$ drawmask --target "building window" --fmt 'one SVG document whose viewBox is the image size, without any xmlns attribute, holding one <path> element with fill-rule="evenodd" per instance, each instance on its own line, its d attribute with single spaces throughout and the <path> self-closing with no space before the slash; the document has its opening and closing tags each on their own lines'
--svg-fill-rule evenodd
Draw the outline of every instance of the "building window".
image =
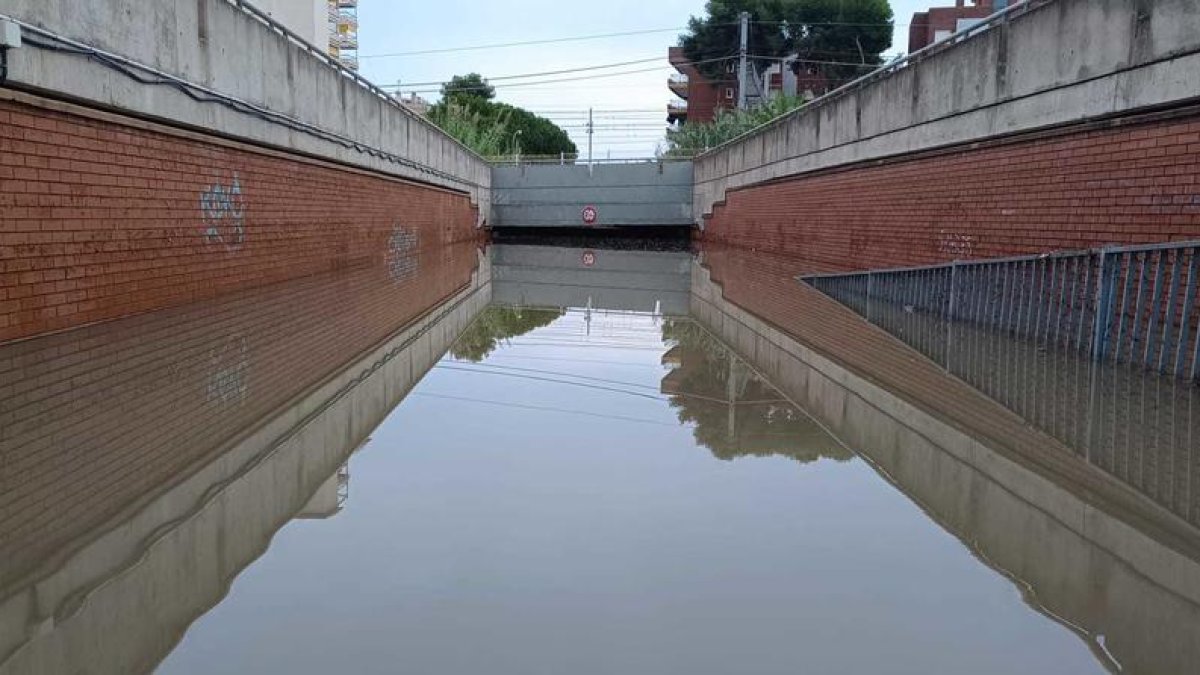
<svg viewBox="0 0 1200 675">
<path fill-rule="evenodd" d="M 725 98 L 727 99 L 731 99 L 731 101 L 734 97 L 734 89 L 730 87 L 725 89 Z"/>
<path fill-rule="evenodd" d="M 734 73 L 736 69 L 736 65 L 731 62 L 727 64 L 726 68 L 726 72 L 729 73 Z"/>
</svg>

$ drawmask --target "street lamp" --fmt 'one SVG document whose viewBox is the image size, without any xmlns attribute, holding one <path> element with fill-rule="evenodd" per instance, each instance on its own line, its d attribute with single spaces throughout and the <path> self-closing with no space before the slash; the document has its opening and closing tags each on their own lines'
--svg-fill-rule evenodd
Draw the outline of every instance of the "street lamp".
<svg viewBox="0 0 1200 675">
<path fill-rule="evenodd" d="M 520 160 L 520 148 L 518 140 L 518 137 L 522 134 L 522 130 L 518 129 L 513 134 L 512 139 L 512 143 L 514 150 L 514 159 L 515 163 L 519 164 Z"/>
</svg>

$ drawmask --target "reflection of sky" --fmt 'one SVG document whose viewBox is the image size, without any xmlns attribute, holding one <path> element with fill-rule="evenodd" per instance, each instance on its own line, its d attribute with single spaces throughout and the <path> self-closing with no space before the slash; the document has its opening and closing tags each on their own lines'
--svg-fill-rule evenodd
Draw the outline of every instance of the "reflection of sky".
<svg viewBox="0 0 1200 675">
<path fill-rule="evenodd" d="M 510 341 L 483 364 L 554 372 L 531 379 L 498 375 L 443 360 L 385 422 L 351 464 L 349 507 L 330 521 L 294 522 L 280 532 L 269 551 L 237 579 L 227 600 L 197 621 L 162 672 L 476 673 L 1086 672 L 1097 668 L 1079 639 L 1025 605 L 1011 583 L 984 565 L 861 461 L 800 464 L 784 458 L 746 458 L 724 463 L 696 444 L 658 391 L 665 348 L 650 317 L 621 316 L 585 334 L 583 315 L 573 311 L 552 325 Z M 644 397 L 547 381 L 563 379 L 652 394 Z"/>
</svg>

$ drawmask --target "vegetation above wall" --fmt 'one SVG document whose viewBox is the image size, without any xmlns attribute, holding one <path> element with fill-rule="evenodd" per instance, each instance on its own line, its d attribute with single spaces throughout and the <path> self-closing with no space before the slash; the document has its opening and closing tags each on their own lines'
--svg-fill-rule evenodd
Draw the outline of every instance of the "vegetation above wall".
<svg viewBox="0 0 1200 675">
<path fill-rule="evenodd" d="M 442 100 L 430 109 L 428 116 L 431 121 L 476 152 L 486 157 L 521 154 L 528 155 L 542 155 L 577 154 L 577 148 L 566 132 L 551 121 L 519 107 L 494 101 L 495 90 L 480 74 L 473 73 L 456 77 L 442 85 Z"/>
<path fill-rule="evenodd" d="M 668 132 L 666 157 L 690 157 L 727 142 L 801 106 L 807 101 L 801 97 L 779 96 L 760 106 L 747 110 L 719 110 L 711 123 L 687 123 L 680 130 Z"/>
</svg>

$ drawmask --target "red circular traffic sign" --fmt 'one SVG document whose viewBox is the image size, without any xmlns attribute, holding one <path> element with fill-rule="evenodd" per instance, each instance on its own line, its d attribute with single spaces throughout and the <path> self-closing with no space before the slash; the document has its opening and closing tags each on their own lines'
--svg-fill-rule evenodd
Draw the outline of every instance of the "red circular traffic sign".
<svg viewBox="0 0 1200 675">
<path fill-rule="evenodd" d="M 598 219 L 599 214 L 597 208 L 591 205 L 587 205 L 582 211 L 582 219 L 585 224 L 590 225 L 594 224 Z"/>
<path fill-rule="evenodd" d="M 596 260 L 596 255 L 593 251 L 589 250 L 585 250 L 581 257 L 581 261 L 583 265 L 587 267 L 591 267 L 595 264 Z"/>
</svg>

